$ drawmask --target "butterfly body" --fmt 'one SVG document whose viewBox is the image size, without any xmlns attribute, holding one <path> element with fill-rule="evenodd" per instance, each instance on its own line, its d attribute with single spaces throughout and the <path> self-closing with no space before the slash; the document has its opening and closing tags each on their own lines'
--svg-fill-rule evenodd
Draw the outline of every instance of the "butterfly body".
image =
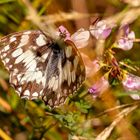
<svg viewBox="0 0 140 140">
<path fill-rule="evenodd" d="M 85 70 L 83 62 L 79 53 L 72 41 L 54 40 L 49 37 L 45 35 L 39 30 L 34 31 L 25 31 L 12 34 L 9 35 L 0 39 L 0 57 L 4 65 L 10 74 L 10 79 L 9 81 L 21 98 L 26 98 L 31 100 L 34 99 L 42 98 L 44 102 L 48 105 L 52 107 L 58 106 L 64 102 L 69 95 L 74 93 L 80 86 L 83 82 L 85 78 Z"/>
</svg>

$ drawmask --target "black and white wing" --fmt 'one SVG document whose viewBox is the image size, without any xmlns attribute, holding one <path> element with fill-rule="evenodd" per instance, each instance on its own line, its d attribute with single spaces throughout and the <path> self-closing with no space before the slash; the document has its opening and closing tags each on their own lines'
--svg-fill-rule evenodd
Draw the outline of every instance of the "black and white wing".
<svg viewBox="0 0 140 140">
<path fill-rule="evenodd" d="M 56 42 L 51 39 L 38 30 L 39 31 L 27 31 L 11 34 L 7 36 L 0 39 L 0 57 L 4 65 L 10 74 L 10 79 L 9 81 L 21 98 L 33 99 L 42 98 L 48 106 L 54 107 L 59 105 L 63 103 L 68 96 L 70 94 L 74 93 L 81 85 L 85 78 L 85 70 L 84 65 L 79 53 L 72 42 L 68 41 L 63 43 L 63 46 Z"/>
</svg>

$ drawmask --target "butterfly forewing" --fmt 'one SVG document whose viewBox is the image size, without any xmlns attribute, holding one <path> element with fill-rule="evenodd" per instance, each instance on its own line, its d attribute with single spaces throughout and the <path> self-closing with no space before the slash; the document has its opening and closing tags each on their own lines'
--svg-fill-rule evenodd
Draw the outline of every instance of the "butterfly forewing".
<svg viewBox="0 0 140 140">
<path fill-rule="evenodd" d="M 60 44 L 58 41 L 55 41 L 45 35 L 40 31 L 23 31 L 25 32 L 20 32 L 8 35 L 0 40 L 0 57 L 4 65 L 10 74 L 10 82 L 20 96 L 20 97 L 25 98 L 32 99 L 36 99 L 40 97 L 45 101 L 45 103 L 52 107 L 57 106 L 63 103 L 68 96 L 70 94 L 74 93 L 81 85 L 85 78 L 85 72 L 84 65 L 79 53 L 74 45 L 71 41 L 67 41 Z"/>
</svg>

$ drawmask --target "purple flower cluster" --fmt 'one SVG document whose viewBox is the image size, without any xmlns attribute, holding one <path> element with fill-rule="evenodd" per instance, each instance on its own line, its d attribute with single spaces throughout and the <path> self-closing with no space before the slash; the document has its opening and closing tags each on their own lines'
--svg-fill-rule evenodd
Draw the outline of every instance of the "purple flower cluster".
<svg viewBox="0 0 140 140">
<path fill-rule="evenodd" d="M 131 32 L 128 25 L 125 25 L 123 26 L 119 29 L 123 31 L 123 36 L 120 37 L 117 42 L 117 47 L 124 50 L 128 50 L 132 49 L 133 45 L 133 42 L 135 38 L 135 34 L 132 30 Z"/>
<path fill-rule="evenodd" d="M 131 91 L 129 92 L 134 93 L 129 95 L 135 100 L 139 100 L 140 98 L 139 93 L 138 95 L 138 91 L 140 91 L 140 77 L 130 73 L 126 73 L 125 76 L 125 77 L 122 82 L 123 86 L 126 91 Z"/>
<path fill-rule="evenodd" d="M 116 48 L 121 49 L 125 51 L 132 49 L 134 40 L 135 40 L 135 34 L 132 30 L 131 32 L 129 27 L 127 24 L 120 27 L 117 38 L 109 49 L 105 52 L 107 57 L 103 62 L 103 58 L 102 60 L 102 65 L 99 59 L 95 59 L 94 61 L 91 61 L 87 54 L 85 54 L 82 52 L 80 52 L 86 67 L 86 76 L 89 77 L 94 73 L 99 72 L 100 68 L 105 67 L 109 69 L 107 73 L 106 72 L 106 76 L 104 75 L 90 87 L 88 91 L 92 94 L 94 98 L 95 98 L 100 95 L 103 91 L 109 88 L 109 83 L 110 75 L 112 79 L 117 79 L 123 86 L 126 91 L 130 92 L 130 91 L 135 93 L 130 95 L 133 99 L 140 99 L 140 97 L 137 93 L 140 89 L 140 77 L 137 76 L 127 72 L 121 68 L 119 63 L 115 57 L 112 48 Z M 89 40 L 91 36 L 98 40 L 103 40 L 107 39 L 110 35 L 112 31 L 112 27 L 113 28 L 117 26 L 114 24 L 108 24 L 107 21 L 103 20 L 97 22 L 93 25 L 90 26 L 88 30 L 86 30 L 83 28 L 80 29 L 72 35 L 71 35 L 65 27 L 61 26 L 57 29 L 59 29 L 59 33 L 63 36 L 65 41 L 70 40 L 75 44 L 78 49 L 83 48 L 88 46 Z"/>
</svg>

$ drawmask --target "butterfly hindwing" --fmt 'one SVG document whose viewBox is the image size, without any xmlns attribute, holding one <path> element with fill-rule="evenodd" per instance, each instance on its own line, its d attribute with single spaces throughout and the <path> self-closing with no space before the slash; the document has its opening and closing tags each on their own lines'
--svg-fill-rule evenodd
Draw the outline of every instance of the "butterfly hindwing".
<svg viewBox="0 0 140 140">
<path fill-rule="evenodd" d="M 80 86 L 84 80 L 85 78 L 85 71 L 82 59 L 81 59 L 80 55 L 76 49 L 73 43 L 69 41 L 68 41 L 63 45 L 66 45 L 62 47 L 65 49 L 61 49 L 61 47 L 57 54 L 55 49 L 55 52 L 50 59 L 50 64 L 52 64 L 47 66 L 51 68 L 50 69 L 48 68 L 46 72 L 49 76 L 46 82 L 46 88 L 44 89 L 44 93 L 43 100 L 48 104 L 51 106 L 57 106 L 60 104 L 64 103 L 65 100 L 68 96 L 69 95 L 74 93 Z M 59 48 L 59 47 L 60 46 L 56 47 Z M 55 45 L 57 45 L 56 43 Z"/>
<path fill-rule="evenodd" d="M 6 68 L 10 74 L 10 82 L 20 96 L 20 97 L 25 98 L 32 99 L 36 99 L 41 97 L 45 102 L 47 104 L 52 107 L 57 106 L 63 103 L 69 94 L 73 93 L 77 90 L 84 80 L 85 76 L 85 72 L 84 65 L 79 53 L 74 45 L 71 41 L 64 42 L 62 47 L 58 42 L 54 41 L 45 35 L 40 31 L 26 31 L 24 32 L 20 32 L 8 35 L 0 40 L 0 57 Z"/>
</svg>

